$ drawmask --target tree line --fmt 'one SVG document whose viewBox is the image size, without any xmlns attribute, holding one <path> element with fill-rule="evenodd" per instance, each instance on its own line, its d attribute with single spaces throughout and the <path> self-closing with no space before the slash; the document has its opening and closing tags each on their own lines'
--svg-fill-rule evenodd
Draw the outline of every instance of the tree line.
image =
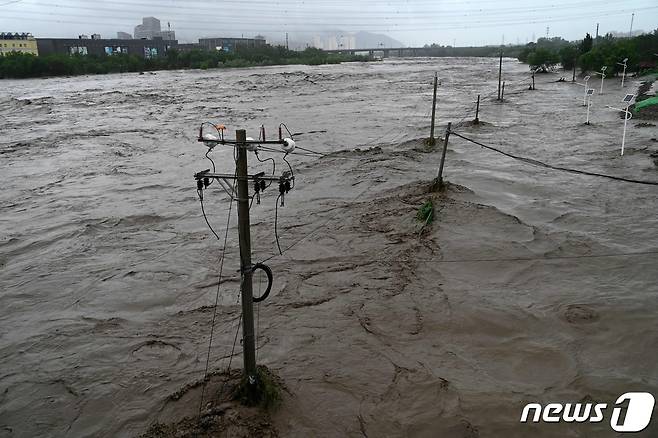
<svg viewBox="0 0 658 438">
<path fill-rule="evenodd" d="M 588 32 L 582 41 L 570 42 L 559 37 L 551 38 L 541 38 L 535 43 L 528 43 L 521 51 L 518 56 L 519 60 L 529 64 L 531 69 L 549 70 L 559 64 L 566 70 L 571 70 L 576 66 L 583 73 L 599 72 L 602 66 L 607 66 L 606 75 L 614 75 L 623 71 L 623 66 L 618 64 L 628 57 L 627 72 L 639 72 L 655 69 L 658 58 L 658 28 L 654 32 L 630 38 L 615 38 L 610 34 L 594 39 Z"/>
<path fill-rule="evenodd" d="M 92 55 L 78 55 L 54 54 L 43 56 L 14 52 L 0 57 L 0 78 L 23 78 L 115 73 L 178 69 L 203 69 L 298 64 L 317 65 L 356 61 L 369 61 L 368 57 L 364 56 L 341 54 L 329 54 L 314 48 L 309 48 L 303 51 L 293 51 L 281 46 L 267 46 L 254 48 L 237 48 L 234 52 L 214 51 L 196 49 L 189 51 L 170 50 L 163 56 L 146 59 L 132 54 Z"/>
</svg>

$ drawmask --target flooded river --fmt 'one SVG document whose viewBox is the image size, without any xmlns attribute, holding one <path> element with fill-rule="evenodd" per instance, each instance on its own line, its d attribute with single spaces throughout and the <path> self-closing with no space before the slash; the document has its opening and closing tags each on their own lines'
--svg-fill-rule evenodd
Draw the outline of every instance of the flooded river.
<svg viewBox="0 0 658 438">
<path fill-rule="evenodd" d="M 636 390 L 658 393 L 658 372 L 654 353 L 658 340 L 658 187 L 555 171 L 506 157 L 452 135 L 444 175 L 453 186 L 435 201 L 436 222 L 421 231 L 414 215 L 429 196 L 425 187 L 436 175 L 441 149 L 428 150 L 419 141 L 429 133 L 433 74 L 438 70 L 437 137 L 451 121 L 456 132 L 507 152 L 560 166 L 640 180 L 657 181 L 658 128 L 630 120 L 625 156 L 619 154 L 623 122 L 615 110 L 624 94 L 635 91 L 640 82 L 631 79 L 623 91 L 616 79 L 606 80 L 604 95 L 594 95 L 590 126 L 584 125 L 583 87 L 559 80 L 560 74 L 537 75 L 537 91 L 528 91 L 528 67 L 508 58 L 504 63 L 505 103 L 496 103 L 497 59 L 396 59 L 329 66 L 296 66 L 204 71 L 179 71 L 0 82 L 0 377 L 0 436 L 135 436 L 156 420 L 167 421 L 168 395 L 203 377 L 221 247 L 203 221 L 192 174 L 211 167 L 196 139 L 200 122 L 224 123 L 230 132 L 243 128 L 255 138 L 262 123 L 273 137 L 280 122 L 287 123 L 301 147 L 329 153 L 327 157 L 291 156 L 297 184 L 277 213 L 281 247 L 296 246 L 267 262 L 276 274 L 272 297 L 258 307 L 258 360 L 281 375 L 291 394 L 273 420 L 281 436 L 613 436 L 608 424 L 518 424 L 525 403 L 600 401 L 612 404 L 621 393 Z M 210 369 L 225 368 L 239 319 L 237 225 L 233 209 Z M 277 254 L 274 230 L 276 190 L 271 189 L 251 209 L 254 260 L 262 260 Z M 206 190 L 205 210 L 222 239 L 229 204 L 222 190 Z M 233 173 L 232 150 L 223 147 L 212 154 L 219 171 Z M 481 94 L 480 126 L 471 126 L 477 94 Z M 271 171 L 250 153 L 250 169 Z M 277 159 L 277 173 L 286 168 L 280 154 L 260 153 Z M 646 436 L 658 433 L 655 420 Z"/>
</svg>

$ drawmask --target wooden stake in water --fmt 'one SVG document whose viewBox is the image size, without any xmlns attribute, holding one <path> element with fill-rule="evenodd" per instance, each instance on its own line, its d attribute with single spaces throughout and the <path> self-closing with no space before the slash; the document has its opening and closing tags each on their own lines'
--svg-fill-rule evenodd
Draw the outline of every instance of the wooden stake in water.
<svg viewBox="0 0 658 438">
<path fill-rule="evenodd" d="M 433 90 L 433 100 L 432 109 L 431 124 L 431 128 L 429 140 L 429 145 L 434 145 L 435 143 L 434 133 L 435 123 L 435 118 L 436 100 L 438 80 L 438 72 L 435 72 Z"/>
<path fill-rule="evenodd" d="M 475 125 L 479 123 L 479 115 L 480 99 L 480 95 L 478 95 L 477 100 L 476 109 L 476 113 L 474 121 Z"/>
<path fill-rule="evenodd" d="M 441 159 L 439 171 L 437 179 L 439 188 L 443 188 L 443 181 L 442 177 L 444 166 L 447 149 L 449 138 L 451 131 L 451 122 L 449 122 L 445 134 L 444 145 Z"/>
<path fill-rule="evenodd" d="M 576 68 L 577 58 L 574 58 L 573 72 L 572 81 L 573 82 L 577 81 L 576 80 Z"/>
<path fill-rule="evenodd" d="M 498 88 L 498 96 L 497 100 L 500 101 L 501 99 L 501 90 L 502 70 L 502 63 L 503 53 L 502 49 L 500 53 L 499 68 Z"/>
</svg>

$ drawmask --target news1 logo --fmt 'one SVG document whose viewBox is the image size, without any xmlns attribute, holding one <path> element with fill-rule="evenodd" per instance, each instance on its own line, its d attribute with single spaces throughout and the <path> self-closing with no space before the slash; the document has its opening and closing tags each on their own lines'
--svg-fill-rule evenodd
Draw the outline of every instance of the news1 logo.
<svg viewBox="0 0 658 438">
<path fill-rule="evenodd" d="M 557 423 L 561 422 L 572 423 L 599 423 L 604 421 L 609 410 L 607 403 L 550 403 L 544 406 L 537 403 L 529 403 L 523 409 L 520 420 L 521 423 L 534 422 Z M 628 392 L 619 397 L 612 408 L 610 419 L 610 427 L 617 432 L 639 432 L 645 429 L 650 423 L 655 403 L 654 395 L 644 392 Z"/>
</svg>

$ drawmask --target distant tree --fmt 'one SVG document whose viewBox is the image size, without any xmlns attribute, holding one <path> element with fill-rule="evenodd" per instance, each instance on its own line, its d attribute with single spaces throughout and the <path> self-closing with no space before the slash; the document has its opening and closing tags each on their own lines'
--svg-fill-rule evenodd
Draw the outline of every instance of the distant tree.
<svg viewBox="0 0 658 438">
<path fill-rule="evenodd" d="M 518 57 L 519 61 L 523 62 L 527 62 L 529 56 L 536 48 L 536 44 L 532 42 L 530 42 L 524 46 L 519 53 Z"/>
<path fill-rule="evenodd" d="M 593 45 L 593 39 L 589 33 L 587 33 L 585 37 L 582 41 L 580 45 L 580 54 L 584 54 L 588 52 L 592 49 Z"/>
<path fill-rule="evenodd" d="M 570 45 L 564 47 L 560 49 L 558 53 L 562 67 L 566 70 L 571 70 L 574 66 L 577 58 L 579 54 L 577 49 L 574 45 Z"/>
<path fill-rule="evenodd" d="M 532 69 L 539 69 L 544 72 L 547 71 L 560 62 L 558 54 L 548 49 L 544 48 L 538 48 L 530 54 L 527 61 Z"/>
</svg>

